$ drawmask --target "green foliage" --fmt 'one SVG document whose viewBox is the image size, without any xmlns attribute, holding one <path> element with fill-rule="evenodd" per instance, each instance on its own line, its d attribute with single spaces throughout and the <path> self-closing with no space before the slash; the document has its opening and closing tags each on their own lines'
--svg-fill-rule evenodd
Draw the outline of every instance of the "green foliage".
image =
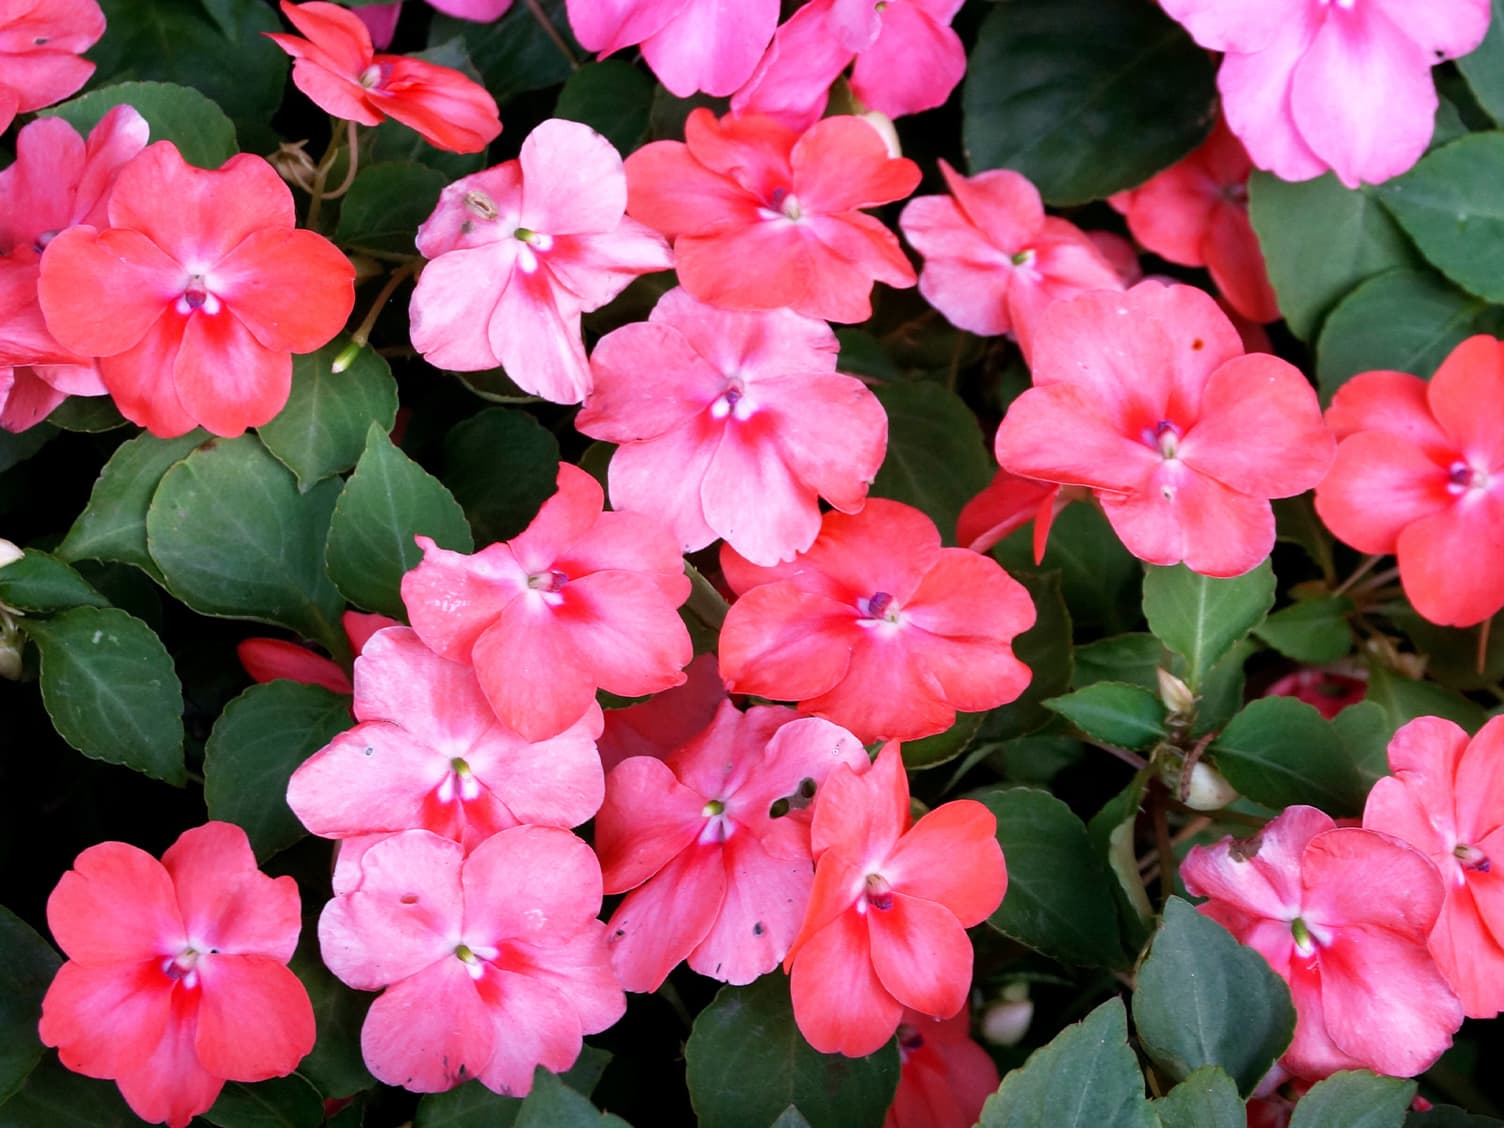
<svg viewBox="0 0 1504 1128">
<path fill-rule="evenodd" d="M 457 39 L 461 40 L 490 93 L 502 106 L 519 94 L 556 85 L 565 81 L 571 74 L 570 64 L 553 40 L 534 18 L 526 3 L 517 3 L 500 19 L 485 24 L 436 14 L 430 27 L 429 42 L 431 46 Z M 566 42 L 577 58 L 584 54 L 570 35 L 564 0 L 540 0 L 540 6 L 557 34 Z"/>
<path fill-rule="evenodd" d="M 1367 1071 L 1342 1071 L 1334 1074 L 1314 1086 L 1296 1104 L 1289 1128 L 1402 1128 L 1407 1109 L 1416 1091 L 1416 1082 L 1407 1079 L 1379 1076 Z"/>
<path fill-rule="evenodd" d="M 1482 43 L 1472 52 L 1458 59 L 1456 65 L 1465 78 L 1473 96 L 1496 124 L 1504 126 L 1504 0 L 1493 0 L 1488 30 Z"/>
<path fill-rule="evenodd" d="M 1206 1066 L 1192 1072 L 1163 1098 L 1153 1103 L 1162 1128 L 1247 1128 L 1247 1114 L 1236 1086 L 1223 1070 L 1215 1066 Z"/>
<path fill-rule="evenodd" d="M 335 238 L 340 245 L 391 255 L 418 255 L 415 240 L 418 228 L 434 210 L 447 179 L 444 173 L 428 165 L 412 161 L 388 161 L 362 166 L 341 204 Z"/>
<path fill-rule="evenodd" d="M 18 1090 L 46 1050 L 37 1037 L 37 1025 L 40 1019 L 42 999 L 62 960 L 45 940 L 10 910 L 0 906 L 0 951 L 6 956 L 0 963 L 0 1103 Z"/>
<path fill-rule="evenodd" d="M 554 116 L 587 124 L 597 130 L 622 153 L 629 153 L 642 141 L 648 131 L 655 84 L 641 69 L 620 58 L 611 58 L 594 63 L 587 63 L 571 74 L 562 89 L 555 107 Z"/>
<path fill-rule="evenodd" d="M 125 104 L 133 106 L 149 124 L 151 141 L 168 140 L 173 142 L 188 163 L 204 168 L 217 168 L 237 152 L 234 126 L 217 104 L 196 90 L 170 82 L 122 82 L 97 89 L 49 109 L 44 116 L 62 117 L 84 136 L 115 106 Z"/>
<path fill-rule="evenodd" d="M 871 488 L 871 496 L 891 498 L 915 506 L 935 521 L 945 544 L 955 544 L 956 521 L 964 505 L 989 484 L 993 471 L 974 415 L 955 394 L 932 382 L 885 384 L 876 389 L 877 396 L 887 414 L 889 434 L 886 457 Z"/>
<path fill-rule="evenodd" d="M 397 413 L 397 388 L 386 361 L 367 347 L 358 351 L 348 367 L 336 374 L 332 364 L 349 343 L 341 336 L 314 353 L 295 357 L 292 388 L 287 405 L 273 420 L 258 429 L 259 437 L 268 450 L 297 476 L 300 489 L 305 491 L 320 480 L 352 469 L 365 449 L 367 433 L 373 423 L 390 432 Z"/>
<path fill-rule="evenodd" d="M 510 540 L 527 527 L 543 504 L 555 491 L 560 452 L 557 440 L 528 413 L 508 408 L 493 406 L 453 426 L 445 440 L 442 480 L 464 510 L 478 545 Z"/>
<path fill-rule="evenodd" d="M 55 557 L 35 549 L 28 549 L 21 558 L 0 568 L 0 603 L 24 612 L 47 614 L 78 606 L 108 607 L 109 601 L 89 584 L 73 569 Z"/>
<path fill-rule="evenodd" d="M 1291 697 L 1266 697 L 1251 702 L 1236 715 L 1208 748 L 1219 770 L 1238 791 L 1257 802 L 1276 809 L 1293 804 L 1315 805 L 1336 817 L 1361 815 L 1367 788 L 1335 727 L 1310 705 Z"/>
<path fill-rule="evenodd" d="M 1294 661 L 1312 664 L 1331 663 L 1343 657 L 1352 649 L 1352 634 L 1346 619 L 1352 608 L 1351 601 L 1341 597 L 1326 597 L 1301 601 L 1272 614 L 1253 630 L 1254 635 Z"/>
<path fill-rule="evenodd" d="M 1066 717 L 1090 738 L 1119 747 L 1135 750 L 1148 750 L 1164 738 L 1165 707 L 1156 696 L 1140 686 L 1111 682 L 1097 682 L 1071 694 L 1046 701 L 1046 707 Z"/>
<path fill-rule="evenodd" d="M 30 1072 L 21 1088 L 0 1107 L 0 1128 L 140 1128 L 142 1123 L 128 1108 L 113 1082 L 93 1079 L 70 1071 L 61 1065 L 54 1053 L 48 1051 L 41 1062 Z"/>
<path fill-rule="evenodd" d="M 1149 566 L 1145 580 L 1143 606 L 1151 631 L 1169 648 L 1186 660 L 1184 679 L 1193 692 L 1199 689 L 1208 672 L 1241 638 L 1263 622 L 1275 599 L 1275 578 L 1268 560 L 1243 576 L 1221 579 L 1199 575 L 1182 565 L 1166 568 Z"/>
<path fill-rule="evenodd" d="M 205 1120 L 221 1128 L 317 1128 L 324 1123 L 323 1101 L 316 1089 L 302 1078 L 295 1074 L 251 1084 L 232 1082 L 227 1083 L 212 1108 L 203 1115 Z"/>
</svg>

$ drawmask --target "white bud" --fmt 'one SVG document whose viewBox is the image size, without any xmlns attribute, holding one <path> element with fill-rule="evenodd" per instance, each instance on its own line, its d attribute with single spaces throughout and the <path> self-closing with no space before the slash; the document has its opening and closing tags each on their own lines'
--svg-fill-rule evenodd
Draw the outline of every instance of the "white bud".
<svg viewBox="0 0 1504 1128">
<path fill-rule="evenodd" d="M 15 681 L 20 680 L 22 672 L 22 642 L 18 634 L 12 633 L 0 632 L 0 678 Z"/>
<path fill-rule="evenodd" d="M 1224 808 L 1239 798 L 1239 794 L 1232 786 L 1215 768 L 1203 761 L 1198 761 L 1192 768 L 1185 783 L 1181 802 L 1186 806 L 1199 811 L 1212 811 Z"/>
<path fill-rule="evenodd" d="M 24 552 L 9 540 L 0 539 L 0 569 L 22 558 Z"/>
<path fill-rule="evenodd" d="M 1008 999 L 1007 992 L 1004 998 L 989 1005 L 984 1013 L 981 1024 L 983 1037 L 992 1044 L 1002 1046 L 1012 1046 L 1020 1043 L 1027 1034 L 1032 1022 L 1034 1007 L 1032 1001 L 1026 997 Z"/>
<path fill-rule="evenodd" d="M 1161 700 L 1171 714 L 1185 714 L 1191 712 L 1194 707 L 1196 698 L 1184 681 L 1162 668 L 1157 668 L 1156 672 Z"/>
<path fill-rule="evenodd" d="M 890 158 L 898 158 L 902 156 L 902 150 L 900 140 L 893 122 L 889 117 L 877 111 L 867 111 L 857 116 L 872 126 L 882 138 L 887 148 Z"/>
</svg>

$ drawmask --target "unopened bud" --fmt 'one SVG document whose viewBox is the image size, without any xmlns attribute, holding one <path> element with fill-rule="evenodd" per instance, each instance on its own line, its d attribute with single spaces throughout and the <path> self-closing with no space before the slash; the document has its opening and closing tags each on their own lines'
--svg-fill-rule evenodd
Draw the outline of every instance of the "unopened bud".
<svg viewBox="0 0 1504 1128">
<path fill-rule="evenodd" d="M 310 187 L 317 172 L 317 164 L 305 150 L 306 140 L 294 142 L 283 142 L 276 151 L 267 160 L 283 179 L 306 190 Z"/>
<path fill-rule="evenodd" d="M 1191 712 L 1194 707 L 1196 698 L 1184 681 L 1162 668 L 1156 668 L 1160 699 L 1171 714 L 1185 714 Z"/>
<path fill-rule="evenodd" d="M 1204 761 L 1197 761 L 1184 778 L 1180 800 L 1185 806 L 1198 811 L 1212 811 L 1224 808 L 1239 798 L 1239 794 L 1217 770 Z"/>
<path fill-rule="evenodd" d="M 13 681 L 20 680 L 22 672 L 22 640 L 17 632 L 0 632 L 0 678 Z"/>
<path fill-rule="evenodd" d="M 898 158 L 902 156 L 902 151 L 900 139 L 893 122 L 888 116 L 877 111 L 870 110 L 858 115 L 876 130 L 885 143 L 890 158 Z"/>
<path fill-rule="evenodd" d="M 0 539 L 0 569 L 22 558 L 24 551 L 8 540 Z"/>
<path fill-rule="evenodd" d="M 991 1044 L 1001 1046 L 1012 1046 L 1021 1042 L 1028 1032 L 1032 1022 L 1034 1007 L 1032 1001 L 1028 998 L 1026 985 L 1014 984 L 1005 990 L 1003 998 L 990 1004 L 983 1014 L 981 1026 L 982 1036 Z"/>
</svg>

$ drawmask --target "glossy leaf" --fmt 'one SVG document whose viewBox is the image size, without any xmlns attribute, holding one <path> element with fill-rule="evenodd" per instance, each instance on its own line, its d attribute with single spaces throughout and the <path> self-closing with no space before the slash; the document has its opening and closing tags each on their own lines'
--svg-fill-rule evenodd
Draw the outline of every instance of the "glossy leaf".
<svg viewBox="0 0 1504 1128">
<path fill-rule="evenodd" d="M 1253 630 L 1254 635 L 1294 661 L 1311 664 L 1333 663 L 1348 654 L 1353 645 L 1352 634 L 1346 618 L 1353 608 L 1351 602 L 1344 597 L 1303 600 L 1272 614 Z"/>
<path fill-rule="evenodd" d="M 1238 791 L 1255 801 L 1277 809 L 1293 804 L 1307 804 L 1319 807 L 1335 817 L 1360 815 L 1367 790 L 1334 727 L 1312 706 L 1291 697 L 1265 697 L 1249 703 L 1227 725 L 1208 748 L 1218 769 Z"/>
<path fill-rule="evenodd" d="M 362 166 L 341 204 L 335 238 L 343 246 L 389 254 L 414 256 L 418 254 L 415 241 L 418 227 L 432 213 L 447 179 L 438 169 L 416 162 L 390 161 Z"/>
<path fill-rule="evenodd" d="M 1408 1107 L 1418 1087 L 1413 1080 L 1383 1076 L 1366 1071 L 1343 1071 L 1332 1075 L 1314 1086 L 1297 1102 L 1289 1128 L 1402 1128 Z"/>
<path fill-rule="evenodd" d="M 217 168 L 237 152 L 235 127 L 219 106 L 199 91 L 169 82 L 132 81 L 99 88 L 47 110 L 45 116 L 60 116 L 85 136 L 111 108 L 124 103 L 133 106 L 149 123 L 151 141 L 170 140 L 175 144 L 186 161 L 201 168 Z"/>
<path fill-rule="evenodd" d="M 37 1036 L 37 1025 L 40 1019 L 42 999 L 62 961 L 50 945 L 28 925 L 8 909 L 0 905 L 0 950 L 5 957 L 0 963 L 0 1103 L 4 1101 L 19 1088 L 46 1051 Z"/>
<path fill-rule="evenodd" d="M 1247 1128 L 1247 1114 L 1235 1084 L 1223 1070 L 1213 1065 L 1195 1070 L 1171 1090 L 1165 1097 L 1153 1103 L 1162 1128 Z"/>
<path fill-rule="evenodd" d="M 0 603 L 24 612 L 48 614 L 78 606 L 109 607 L 109 601 L 73 569 L 56 557 L 36 549 L 27 549 L 22 557 L 0 568 Z"/>
<path fill-rule="evenodd" d="M 1151 632 L 1186 661 L 1185 681 L 1195 692 L 1207 673 L 1236 642 L 1262 622 L 1275 601 L 1275 576 L 1267 560 L 1246 575 L 1230 578 L 1210 578 L 1191 571 L 1183 565 L 1148 568 L 1144 586 L 1143 606 Z"/>
<path fill-rule="evenodd" d="M 1139 686 L 1115 682 L 1098 682 L 1084 689 L 1044 702 L 1046 707 L 1064 716 L 1090 738 L 1123 748 L 1141 751 L 1152 747 L 1164 738 L 1165 707 L 1154 694 Z"/>
<path fill-rule="evenodd" d="M 559 454 L 558 440 L 529 414 L 511 408 L 495 407 L 483 410 L 453 427 L 444 441 L 443 482 L 463 508 L 478 544 L 509 540 L 528 526 L 542 505 L 555 492 Z"/>
<path fill-rule="evenodd" d="M 630 153 L 642 141 L 648 129 L 655 84 L 643 70 L 620 58 L 610 58 L 594 63 L 588 63 L 573 72 L 565 83 L 555 107 L 554 116 L 587 124 L 603 135 L 622 153 Z"/>
<path fill-rule="evenodd" d="M 889 434 L 886 456 L 871 489 L 872 496 L 891 498 L 920 508 L 935 522 L 946 544 L 954 544 L 956 521 L 964 505 L 990 482 L 992 471 L 975 416 L 955 394 L 931 382 L 883 384 L 875 392 L 887 414 Z"/>
</svg>

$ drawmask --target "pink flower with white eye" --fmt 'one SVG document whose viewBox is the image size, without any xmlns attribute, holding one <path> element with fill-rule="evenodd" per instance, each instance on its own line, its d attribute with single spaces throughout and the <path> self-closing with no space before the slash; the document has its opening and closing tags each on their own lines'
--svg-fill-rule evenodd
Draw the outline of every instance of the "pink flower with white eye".
<svg viewBox="0 0 1504 1128">
<path fill-rule="evenodd" d="M 637 275 L 668 269 L 674 263 L 665 240 L 644 225 L 626 217 L 627 183 L 620 156 L 605 138 L 583 124 L 553 118 L 539 125 L 523 143 L 519 158 L 458 180 L 445 189 L 435 210 L 419 229 L 417 246 L 427 260 L 410 302 L 412 343 L 432 365 L 459 372 L 502 367 L 519 387 L 556 403 L 579 403 L 590 391 L 590 371 L 581 335 L 580 317 L 614 299 Z"/>
<path fill-rule="evenodd" d="M 18 113 L 40 109 L 69 96 L 83 86 L 95 69 L 93 63 L 79 57 L 102 37 L 107 22 L 96 0 L 0 0 L 0 132 L 6 131 Z"/>
<path fill-rule="evenodd" d="M 779 17 L 779 0 L 637 0 L 568 0 L 567 9 L 572 30 L 585 49 L 604 57 L 630 46 L 640 45 L 645 61 L 662 83 L 674 95 L 684 99 L 699 91 L 719 97 L 730 95 L 748 79 L 773 34 Z"/>
</svg>

